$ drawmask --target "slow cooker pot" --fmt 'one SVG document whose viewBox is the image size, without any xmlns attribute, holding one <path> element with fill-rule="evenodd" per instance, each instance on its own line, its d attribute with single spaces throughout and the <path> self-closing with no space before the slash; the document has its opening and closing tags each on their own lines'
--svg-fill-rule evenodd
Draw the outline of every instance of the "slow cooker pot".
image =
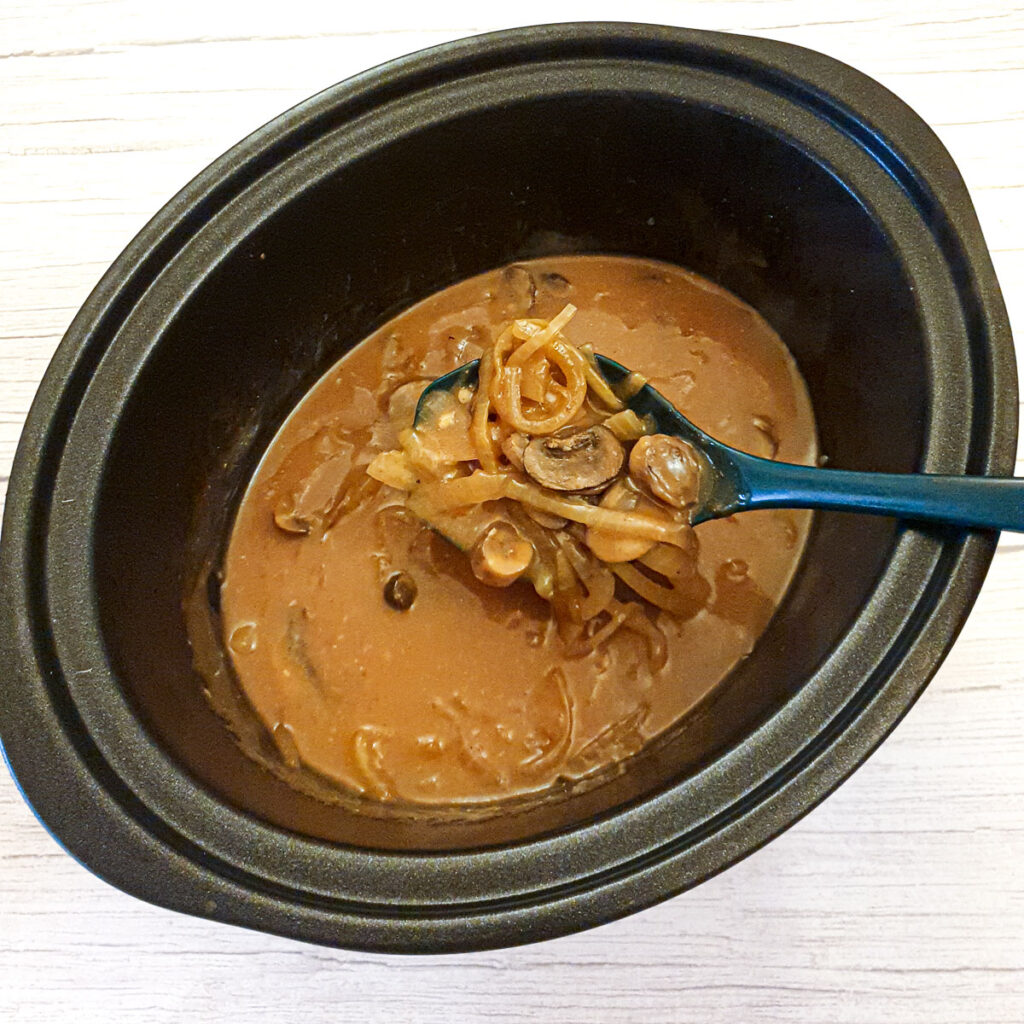
<svg viewBox="0 0 1024 1024">
<path fill-rule="evenodd" d="M 639 755 L 622 776 L 564 801 L 480 820 L 435 822 L 352 814 L 296 793 L 247 759 L 207 703 L 192 661 L 181 603 L 227 530 L 250 471 L 290 408 L 327 367 L 393 313 L 449 283 L 519 258 L 569 252 L 613 252 L 670 260 L 711 277 L 759 309 L 788 343 L 809 386 L 829 464 L 854 469 L 1010 475 L 1016 439 L 1016 377 L 1007 318 L 974 212 L 955 166 L 925 123 L 881 86 L 834 60 L 781 42 L 649 26 L 586 23 L 515 30 L 447 44 L 360 75 L 295 107 L 230 150 L 168 203 L 113 264 L 68 330 L 33 404 L 10 481 L 2 540 L 0 736 L 12 769 L 31 806 L 69 852 L 120 889 L 166 907 L 326 944 L 391 951 L 461 950 L 526 942 L 592 926 L 681 892 L 748 854 L 799 818 L 841 782 L 893 728 L 933 675 L 968 613 L 992 556 L 996 536 L 843 514 L 819 514 L 798 578 L 755 651 L 683 725 Z"/>
</svg>

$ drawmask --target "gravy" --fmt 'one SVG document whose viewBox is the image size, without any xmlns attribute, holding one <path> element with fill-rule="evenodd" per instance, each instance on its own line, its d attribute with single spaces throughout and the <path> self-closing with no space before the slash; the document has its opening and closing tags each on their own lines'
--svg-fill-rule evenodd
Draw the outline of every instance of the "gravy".
<svg viewBox="0 0 1024 1024">
<path fill-rule="evenodd" d="M 341 359 L 306 395 L 271 443 L 240 505 L 225 560 L 221 607 L 226 649 L 241 689 L 275 743 L 292 782 L 307 773 L 330 791 L 408 805 L 466 805 L 523 796 L 614 770 L 701 701 L 753 647 L 790 582 L 806 540 L 811 514 L 787 510 L 750 512 L 697 527 L 695 560 L 702 581 L 697 612 L 684 620 L 652 607 L 645 610 L 665 640 L 665 664 L 654 666 L 644 636 L 621 630 L 584 656 L 569 650 L 554 626 L 549 606 L 523 580 L 499 591 L 476 580 L 464 555 L 409 515 L 399 493 L 368 478 L 364 469 L 375 454 L 395 447 L 398 431 L 409 424 L 424 382 L 477 357 L 494 329 L 516 316 L 551 317 L 570 300 L 579 310 L 564 335 L 636 370 L 701 428 L 730 445 L 782 461 L 812 464 L 817 454 L 814 420 L 805 386 L 783 342 L 753 309 L 704 278 L 665 263 L 614 256 L 573 256 L 542 259 L 487 273 L 445 289 L 394 318 Z"/>
</svg>

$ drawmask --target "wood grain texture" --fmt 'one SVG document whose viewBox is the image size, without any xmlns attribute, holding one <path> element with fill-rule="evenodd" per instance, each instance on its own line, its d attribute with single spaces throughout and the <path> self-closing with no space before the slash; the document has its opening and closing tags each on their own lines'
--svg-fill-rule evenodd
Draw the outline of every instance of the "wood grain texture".
<svg viewBox="0 0 1024 1024">
<path fill-rule="evenodd" d="M 149 907 L 104 885 L 66 856 L 40 827 L 6 775 L 0 778 L 0 1016 L 9 1021 L 288 1021 L 359 1021 L 774 1022 L 938 1024 L 1021 1024 L 1024 1004 L 1024 537 L 1004 539 L 976 609 L 937 679 L 890 739 L 842 789 L 776 842 L 699 889 L 631 918 L 588 933 L 522 949 L 452 957 L 390 958 L 327 950 L 196 920 Z M 958 163 L 974 199 L 1018 335 L 1024 336 L 1024 9 L 1010 2 L 932 0 L 635 0 L 631 3 L 523 0 L 507 10 L 448 0 L 427 5 L 308 3 L 258 5 L 100 0 L 65 4 L 0 0 L 0 492 L 5 486 L 22 422 L 47 361 L 71 318 L 106 266 L 169 196 L 237 139 L 307 95 L 387 58 L 473 32 L 533 22 L 627 18 L 764 35 L 809 46 L 846 61 L 891 87 L 934 127 Z"/>
</svg>

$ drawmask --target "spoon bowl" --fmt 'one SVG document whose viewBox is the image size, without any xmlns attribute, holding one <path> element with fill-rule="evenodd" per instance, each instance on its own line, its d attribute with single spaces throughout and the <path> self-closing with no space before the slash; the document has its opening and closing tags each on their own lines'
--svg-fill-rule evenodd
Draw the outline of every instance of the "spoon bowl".
<svg viewBox="0 0 1024 1024">
<path fill-rule="evenodd" d="M 690 421 L 650 384 L 645 384 L 624 403 L 641 418 L 650 417 L 658 432 L 678 437 L 691 445 L 703 465 L 698 500 L 690 510 L 691 525 L 757 508 L 810 508 L 866 513 L 970 527 L 1024 532 L 1024 479 L 844 471 L 777 462 L 740 451 L 711 437 Z M 414 422 L 418 425 L 432 393 L 477 387 L 479 363 L 476 359 L 432 381 L 420 396 Z M 632 372 L 618 362 L 600 354 L 594 354 L 601 371 L 615 391 Z"/>
</svg>

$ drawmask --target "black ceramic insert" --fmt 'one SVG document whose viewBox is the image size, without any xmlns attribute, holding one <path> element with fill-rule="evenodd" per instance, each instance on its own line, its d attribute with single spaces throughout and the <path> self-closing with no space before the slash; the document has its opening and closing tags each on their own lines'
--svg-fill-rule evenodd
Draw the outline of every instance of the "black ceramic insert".
<svg viewBox="0 0 1024 1024">
<path fill-rule="evenodd" d="M 117 259 L 70 327 L 41 386 L 18 451 L 3 524 L 0 735 L 15 775 L 42 820 L 74 856 L 121 889 L 166 907 L 327 944 L 397 951 L 443 951 L 513 944 L 586 928 L 693 887 L 778 834 L 840 783 L 887 734 L 926 685 L 965 619 L 989 564 L 995 537 L 840 514 L 819 515 L 799 578 L 759 646 L 698 713 L 614 781 L 560 805 L 474 823 L 436 825 L 354 816 L 294 793 L 247 760 L 206 705 L 186 641 L 181 598 L 199 579 L 200 556 L 223 540 L 248 473 L 289 409 L 327 367 L 388 317 L 438 288 L 518 258 L 565 252 L 612 252 L 669 259 L 717 280 L 759 309 L 788 342 L 808 382 L 830 464 L 855 469 L 1011 474 L 1016 434 L 1016 385 L 1009 326 L 976 218 L 957 170 L 928 127 L 884 88 L 836 61 L 780 42 L 648 26 L 586 24 L 517 30 L 450 43 L 356 77 L 301 104 L 233 148 L 172 200 Z"/>
</svg>

